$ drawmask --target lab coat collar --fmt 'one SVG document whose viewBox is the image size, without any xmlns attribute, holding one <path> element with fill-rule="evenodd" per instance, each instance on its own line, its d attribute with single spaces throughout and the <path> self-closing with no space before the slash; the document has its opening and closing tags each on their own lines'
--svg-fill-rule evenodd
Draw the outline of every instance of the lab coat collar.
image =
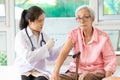
<svg viewBox="0 0 120 80">
<path fill-rule="evenodd" d="M 28 27 L 30 26 L 27 27 L 27 31 L 29 35 L 29 36 L 33 36 L 32 30 Z"/>
<path fill-rule="evenodd" d="M 27 27 L 27 31 L 29 35 L 29 36 L 33 36 L 34 34 L 33 35 L 32 31 L 28 25 Z M 43 31 L 39 32 L 42 33 L 42 32 Z"/>
</svg>

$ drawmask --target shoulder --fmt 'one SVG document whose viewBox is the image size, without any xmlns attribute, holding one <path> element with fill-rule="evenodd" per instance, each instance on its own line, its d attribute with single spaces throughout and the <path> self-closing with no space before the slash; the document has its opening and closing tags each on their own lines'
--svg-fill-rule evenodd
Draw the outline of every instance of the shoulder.
<svg viewBox="0 0 120 80">
<path fill-rule="evenodd" d="M 75 28 L 71 30 L 71 32 L 75 32 L 74 33 L 79 30 L 81 29 L 79 28 Z"/>
<path fill-rule="evenodd" d="M 79 34 L 77 33 L 81 31 L 80 28 L 76 28 L 72 30 L 68 33 L 70 34 L 75 35 Z"/>
<path fill-rule="evenodd" d="M 26 35 L 25 30 L 25 29 L 21 30 L 16 33 L 16 38 L 21 38 L 22 36 L 22 38 Z"/>
<path fill-rule="evenodd" d="M 94 28 L 98 35 L 98 36 L 106 38 L 109 38 L 109 36 L 105 31 L 95 28 Z"/>
</svg>

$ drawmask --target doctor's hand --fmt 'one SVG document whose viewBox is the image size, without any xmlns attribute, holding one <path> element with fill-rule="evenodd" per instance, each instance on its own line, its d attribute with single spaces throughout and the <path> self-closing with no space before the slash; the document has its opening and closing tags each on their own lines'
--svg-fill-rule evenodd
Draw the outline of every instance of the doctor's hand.
<svg viewBox="0 0 120 80">
<path fill-rule="evenodd" d="M 49 40 L 48 41 L 46 44 L 47 48 L 49 49 L 53 47 L 55 43 L 54 39 L 52 38 Z"/>
</svg>

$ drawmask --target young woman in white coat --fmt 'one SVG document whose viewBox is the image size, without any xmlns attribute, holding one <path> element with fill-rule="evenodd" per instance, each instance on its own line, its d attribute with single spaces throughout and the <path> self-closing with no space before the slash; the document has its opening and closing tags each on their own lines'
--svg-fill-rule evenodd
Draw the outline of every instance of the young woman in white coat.
<svg viewBox="0 0 120 80">
<path fill-rule="evenodd" d="M 21 13 L 21 18 L 20 22 L 19 27 L 21 30 L 16 34 L 15 43 L 15 50 L 16 54 L 15 65 L 16 66 L 20 68 L 22 80 L 49 80 L 50 74 L 50 73 L 46 68 L 46 60 L 54 60 L 56 59 L 61 48 L 61 47 L 55 49 L 53 47 L 55 43 L 54 39 L 50 39 L 47 34 L 45 34 L 42 30 L 44 22 L 45 17 L 45 13 L 44 12 L 41 8 L 36 6 L 32 6 L 27 10 L 23 10 L 22 15 Z"/>
</svg>

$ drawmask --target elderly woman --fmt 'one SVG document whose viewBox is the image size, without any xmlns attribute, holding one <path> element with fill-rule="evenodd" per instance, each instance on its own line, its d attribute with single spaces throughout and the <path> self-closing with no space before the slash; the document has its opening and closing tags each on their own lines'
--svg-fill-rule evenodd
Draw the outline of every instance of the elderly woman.
<svg viewBox="0 0 120 80">
<path fill-rule="evenodd" d="M 76 10 L 75 14 L 76 20 L 78 24 L 78 27 L 74 29 L 69 32 L 68 37 L 62 49 L 58 58 L 57 59 L 56 64 L 55 66 L 53 75 L 51 76 L 51 80 L 75 80 L 76 70 L 78 70 L 78 76 L 79 80 L 100 80 L 105 77 L 111 76 L 115 71 L 116 67 L 116 56 L 109 37 L 106 33 L 94 27 L 93 28 L 93 23 L 95 18 L 94 17 L 94 13 L 89 7 L 85 6 L 81 7 L 78 7 Z M 81 53 L 79 58 L 78 60 L 80 61 L 76 61 L 76 58 L 74 59 L 73 60 L 69 66 L 69 67 L 67 72 L 63 74 L 59 74 L 60 69 L 64 61 L 68 55 L 71 49 L 73 49 L 74 53 L 78 53 L 79 52 Z M 76 66 L 77 62 L 79 64 Z M 79 69 L 76 69 L 77 68 Z"/>
</svg>

